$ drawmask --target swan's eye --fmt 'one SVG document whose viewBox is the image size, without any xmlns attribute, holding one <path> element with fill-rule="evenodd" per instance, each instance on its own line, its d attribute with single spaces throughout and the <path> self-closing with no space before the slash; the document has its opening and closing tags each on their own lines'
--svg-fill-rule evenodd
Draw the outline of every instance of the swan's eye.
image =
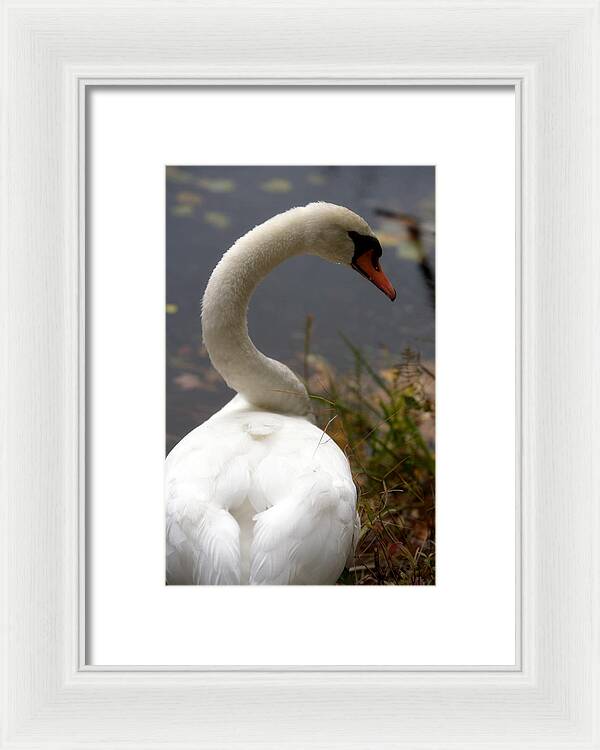
<svg viewBox="0 0 600 750">
<path fill-rule="evenodd" d="M 378 267 L 378 261 L 382 254 L 382 249 L 378 239 L 371 235 L 363 235 L 354 231 L 349 231 L 348 233 L 354 244 L 354 254 L 352 260 L 353 265 L 358 259 L 358 258 L 368 252 L 371 252 L 371 257 L 377 269 Z"/>
</svg>

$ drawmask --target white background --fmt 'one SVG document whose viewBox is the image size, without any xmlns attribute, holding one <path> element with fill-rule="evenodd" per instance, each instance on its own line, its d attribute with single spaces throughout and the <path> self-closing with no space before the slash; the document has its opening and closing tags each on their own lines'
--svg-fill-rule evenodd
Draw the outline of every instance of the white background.
<svg viewBox="0 0 600 750">
<path fill-rule="evenodd" d="M 88 663 L 142 665 L 513 665 L 516 659 L 515 580 L 515 114 L 512 90 L 383 88 L 375 89 L 97 89 L 90 102 L 88 301 Z M 164 273 L 164 166 L 168 164 L 435 164 L 437 203 L 437 585 L 433 587 L 165 587 L 162 479 L 164 452 Z"/>
</svg>

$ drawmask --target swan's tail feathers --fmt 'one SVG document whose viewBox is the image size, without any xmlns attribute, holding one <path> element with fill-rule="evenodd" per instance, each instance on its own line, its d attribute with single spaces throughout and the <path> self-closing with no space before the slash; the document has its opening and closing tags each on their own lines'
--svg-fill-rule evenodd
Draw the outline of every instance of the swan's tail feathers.
<svg viewBox="0 0 600 750">
<path fill-rule="evenodd" d="M 240 532 L 238 524 L 228 511 L 202 504 L 196 507 L 193 513 L 189 513 L 189 506 L 185 515 L 167 513 L 167 536 L 166 559 L 167 583 L 171 585 L 236 585 L 240 583 Z"/>
</svg>

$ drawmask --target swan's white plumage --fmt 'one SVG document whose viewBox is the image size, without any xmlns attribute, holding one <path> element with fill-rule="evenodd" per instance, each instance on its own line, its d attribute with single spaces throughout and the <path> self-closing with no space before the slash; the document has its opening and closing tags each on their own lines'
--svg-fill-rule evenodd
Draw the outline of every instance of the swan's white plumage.
<svg viewBox="0 0 600 750">
<path fill-rule="evenodd" d="M 189 434 L 168 456 L 166 470 L 167 522 L 167 579 L 171 583 L 218 584 L 321 584 L 335 582 L 352 552 L 357 523 L 355 490 L 348 462 L 344 454 L 329 436 L 305 418 L 265 412 L 254 407 L 238 394 L 227 406 Z"/>
<path fill-rule="evenodd" d="M 224 255 L 212 273 L 203 299 L 202 322 L 204 343 L 215 368 L 238 395 L 209 420 L 188 434 L 168 455 L 166 467 L 167 537 L 167 581 L 172 584 L 334 584 L 354 552 L 359 532 L 355 488 L 346 456 L 331 438 L 312 423 L 310 399 L 303 384 L 287 366 L 261 354 L 249 339 L 246 314 L 249 301 L 258 283 L 281 262 L 300 253 L 312 253 L 332 262 L 351 267 L 355 250 L 351 234 L 375 241 L 368 223 L 347 208 L 321 202 L 289 210 L 261 224 L 239 239 Z M 385 277 L 381 288 L 389 297 L 393 289 Z"/>
</svg>

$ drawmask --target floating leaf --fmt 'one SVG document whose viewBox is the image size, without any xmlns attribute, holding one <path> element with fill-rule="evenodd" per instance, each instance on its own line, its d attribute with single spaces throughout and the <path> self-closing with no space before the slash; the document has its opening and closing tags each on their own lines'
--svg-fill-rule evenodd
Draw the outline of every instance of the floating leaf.
<svg viewBox="0 0 600 750">
<path fill-rule="evenodd" d="M 187 204 L 177 204 L 171 207 L 171 215 L 178 217 L 190 217 L 194 215 L 194 206 Z"/>
<path fill-rule="evenodd" d="M 166 313 L 169 314 L 176 314 L 178 311 L 178 305 L 173 303 L 167 303 L 166 306 Z"/>
<path fill-rule="evenodd" d="M 289 180 L 281 178 L 273 178 L 261 184 L 260 188 L 264 191 L 272 193 L 284 193 L 288 192 L 292 190 L 292 184 Z"/>
<path fill-rule="evenodd" d="M 179 167 L 175 166 L 166 166 L 166 177 L 169 181 L 182 184 L 188 184 L 193 182 L 194 178 L 192 174 L 186 171 Z"/>
<path fill-rule="evenodd" d="M 220 212 L 214 211 L 209 211 L 204 214 L 204 218 L 205 222 L 217 228 L 222 229 L 227 228 L 230 224 L 230 218 L 225 214 Z"/>
<path fill-rule="evenodd" d="M 174 378 L 173 381 L 180 389 L 186 391 L 198 389 L 203 389 L 203 384 L 198 375 L 191 373 L 183 373 Z"/>
<path fill-rule="evenodd" d="M 190 206 L 198 205 L 204 201 L 202 197 L 196 193 L 189 191 L 179 192 L 176 196 L 176 200 L 178 204 L 192 205 Z"/>
<path fill-rule="evenodd" d="M 224 193 L 233 192 L 236 187 L 234 180 L 223 178 L 200 178 L 195 181 L 196 185 L 210 192 L 217 193 Z"/>
<path fill-rule="evenodd" d="M 314 185 L 321 185 L 326 184 L 327 180 L 323 174 L 317 173 L 309 173 L 306 178 L 308 183 Z"/>
</svg>

